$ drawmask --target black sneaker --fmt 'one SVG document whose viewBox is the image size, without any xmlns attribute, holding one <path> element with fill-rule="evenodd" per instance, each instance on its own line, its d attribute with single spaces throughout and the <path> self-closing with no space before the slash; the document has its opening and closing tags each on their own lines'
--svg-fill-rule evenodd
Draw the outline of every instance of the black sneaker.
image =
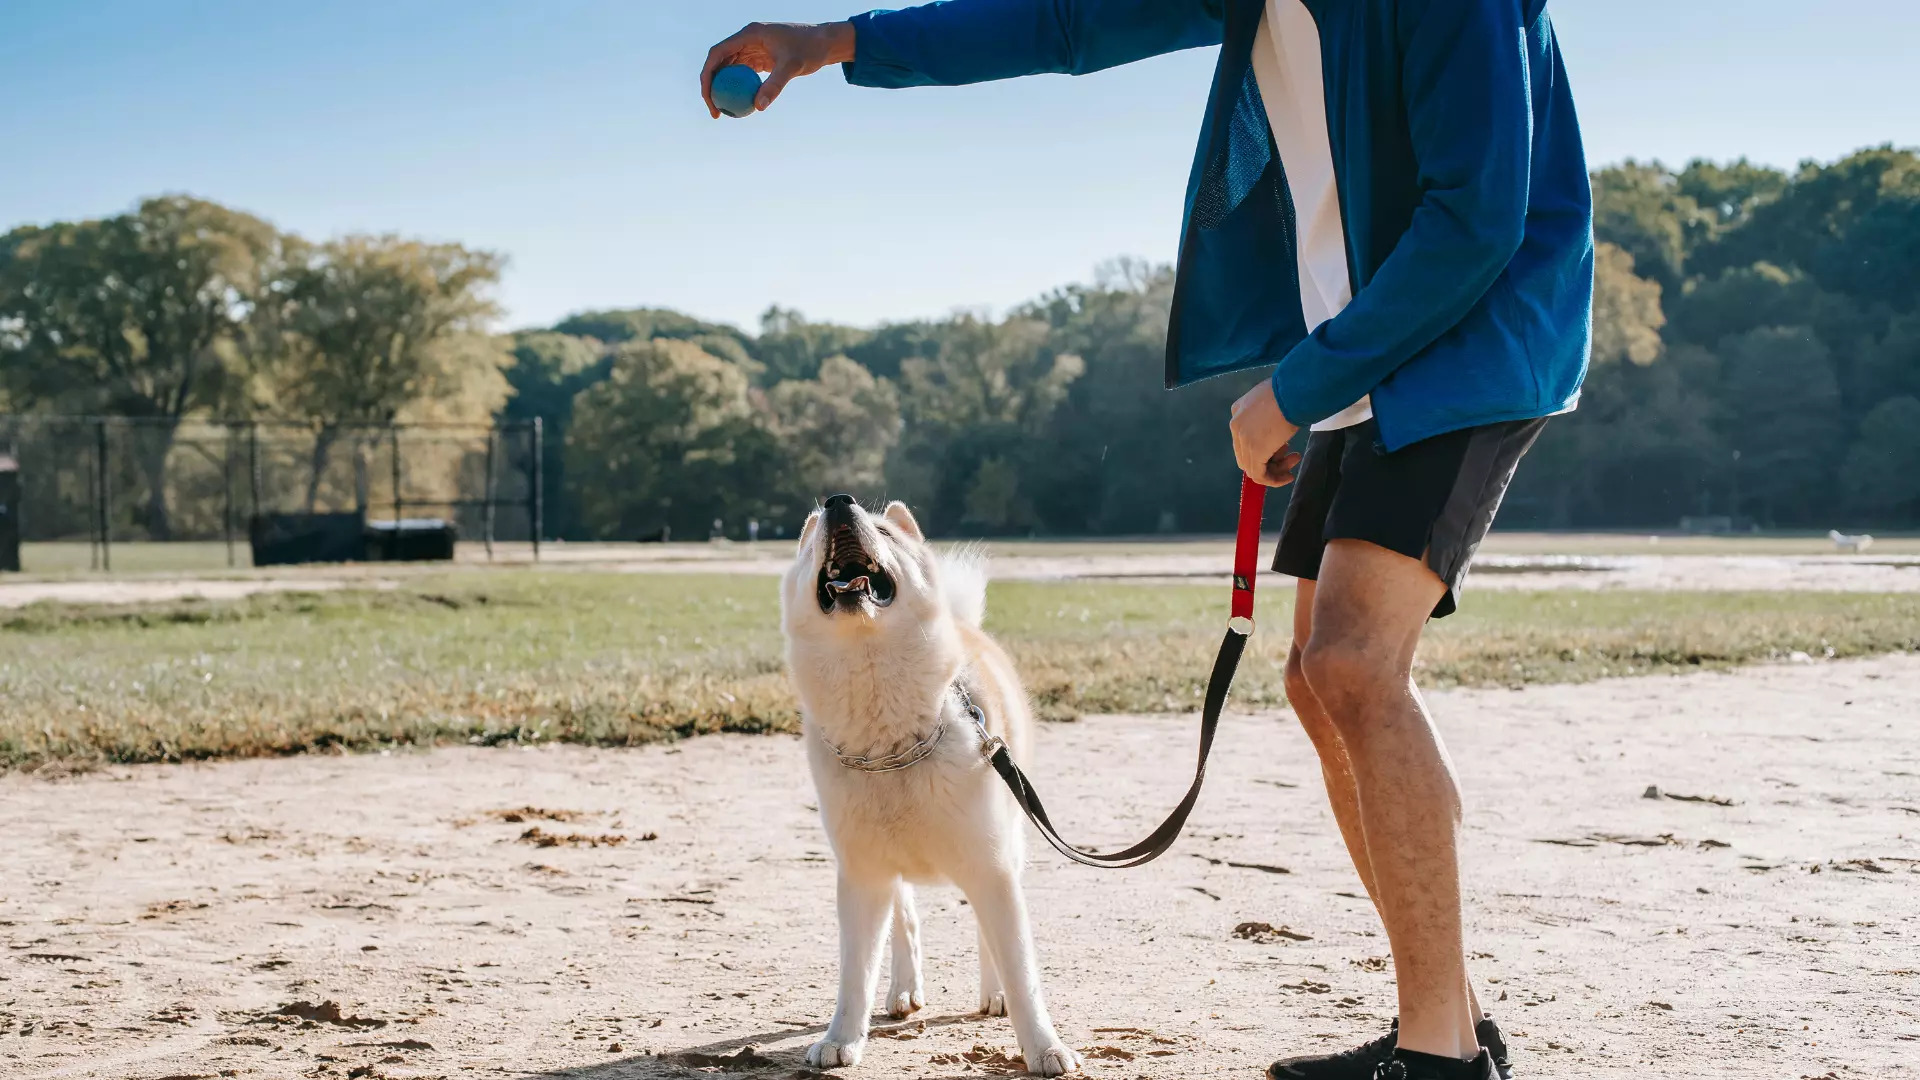
<svg viewBox="0 0 1920 1080">
<path fill-rule="evenodd" d="M 1478 1043 L 1488 1054 L 1500 1080 L 1512 1080 L 1512 1072 L 1509 1061 L 1508 1050 L 1503 1034 L 1491 1015 L 1487 1013 L 1476 1026 L 1475 1032 Z"/>
<path fill-rule="evenodd" d="M 1396 1045 L 1398 1020 L 1387 1034 L 1354 1048 L 1330 1055 L 1307 1055 L 1276 1061 L 1267 1070 L 1269 1080 L 1373 1080 L 1377 1070 L 1391 1059 Z"/>
<path fill-rule="evenodd" d="M 1493 1080 L 1498 1074 L 1489 1052 L 1483 1047 L 1478 1056 L 1470 1062 L 1465 1062 L 1396 1050 L 1390 1058 L 1376 1069 L 1373 1080 Z"/>
<path fill-rule="evenodd" d="M 1397 1042 L 1398 1022 L 1396 1017 L 1386 1035 L 1351 1049 L 1330 1055 L 1308 1055 L 1277 1061 L 1267 1069 L 1270 1080 L 1344 1080 L 1350 1076 L 1359 1080 L 1373 1080 L 1374 1072 L 1391 1060 Z M 1513 1080 L 1504 1035 L 1491 1015 L 1485 1015 L 1475 1029 L 1477 1041 L 1488 1054 L 1499 1080 Z"/>
</svg>

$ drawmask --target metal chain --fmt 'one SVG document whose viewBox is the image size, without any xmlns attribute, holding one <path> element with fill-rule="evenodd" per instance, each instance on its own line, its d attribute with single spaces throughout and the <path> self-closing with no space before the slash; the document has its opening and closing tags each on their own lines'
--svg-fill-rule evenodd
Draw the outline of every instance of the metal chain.
<svg viewBox="0 0 1920 1080">
<path fill-rule="evenodd" d="M 845 767 L 868 773 L 884 773 L 903 770 L 917 764 L 930 756 L 944 735 L 947 727 L 942 718 L 930 734 L 903 751 L 879 757 L 850 755 L 821 734 L 821 740 Z M 983 757 L 990 758 L 1005 744 L 988 730 L 983 711 L 973 702 L 964 685 L 956 681 L 954 687 L 962 707 L 980 733 Z"/>
</svg>

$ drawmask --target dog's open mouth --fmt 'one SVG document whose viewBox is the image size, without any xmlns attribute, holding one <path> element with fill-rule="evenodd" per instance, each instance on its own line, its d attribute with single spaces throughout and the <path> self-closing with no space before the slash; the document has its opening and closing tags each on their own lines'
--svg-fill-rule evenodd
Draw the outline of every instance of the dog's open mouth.
<svg viewBox="0 0 1920 1080">
<path fill-rule="evenodd" d="M 851 523 L 832 526 L 827 538 L 825 558 L 817 580 L 817 600 L 824 614 L 837 610 L 857 610 L 865 604 L 886 608 L 895 598 L 895 582 L 861 543 L 857 529 Z"/>
</svg>

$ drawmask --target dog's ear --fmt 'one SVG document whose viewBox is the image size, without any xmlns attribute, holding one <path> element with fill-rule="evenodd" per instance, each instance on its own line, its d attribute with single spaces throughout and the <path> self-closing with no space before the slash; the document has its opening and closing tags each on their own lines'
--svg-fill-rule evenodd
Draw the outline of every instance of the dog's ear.
<svg viewBox="0 0 1920 1080">
<path fill-rule="evenodd" d="M 908 507 L 903 502 L 896 500 L 888 504 L 883 513 L 884 518 L 916 540 L 924 540 L 924 534 Z"/>
<path fill-rule="evenodd" d="M 797 546 L 804 549 L 820 528 L 823 517 L 822 512 L 816 510 L 807 517 L 797 541 Z"/>
</svg>

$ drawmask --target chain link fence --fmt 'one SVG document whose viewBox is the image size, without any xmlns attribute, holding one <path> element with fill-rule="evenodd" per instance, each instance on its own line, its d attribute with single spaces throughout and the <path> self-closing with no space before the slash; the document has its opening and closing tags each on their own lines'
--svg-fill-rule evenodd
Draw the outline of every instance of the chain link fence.
<svg viewBox="0 0 1920 1080">
<path fill-rule="evenodd" d="M 539 467 L 543 434 L 538 421 L 494 425 L 354 424 L 325 425 L 277 421 L 221 421 L 0 414 L 0 456 L 11 458 L 17 470 L 13 527 L 22 543 L 88 543 L 92 568 L 111 570 L 114 544 L 224 541 L 228 565 L 247 566 L 250 526 L 261 515 L 356 513 L 370 521 L 434 518 L 449 521 L 469 543 L 530 542 L 538 557 L 544 494 Z"/>
</svg>

